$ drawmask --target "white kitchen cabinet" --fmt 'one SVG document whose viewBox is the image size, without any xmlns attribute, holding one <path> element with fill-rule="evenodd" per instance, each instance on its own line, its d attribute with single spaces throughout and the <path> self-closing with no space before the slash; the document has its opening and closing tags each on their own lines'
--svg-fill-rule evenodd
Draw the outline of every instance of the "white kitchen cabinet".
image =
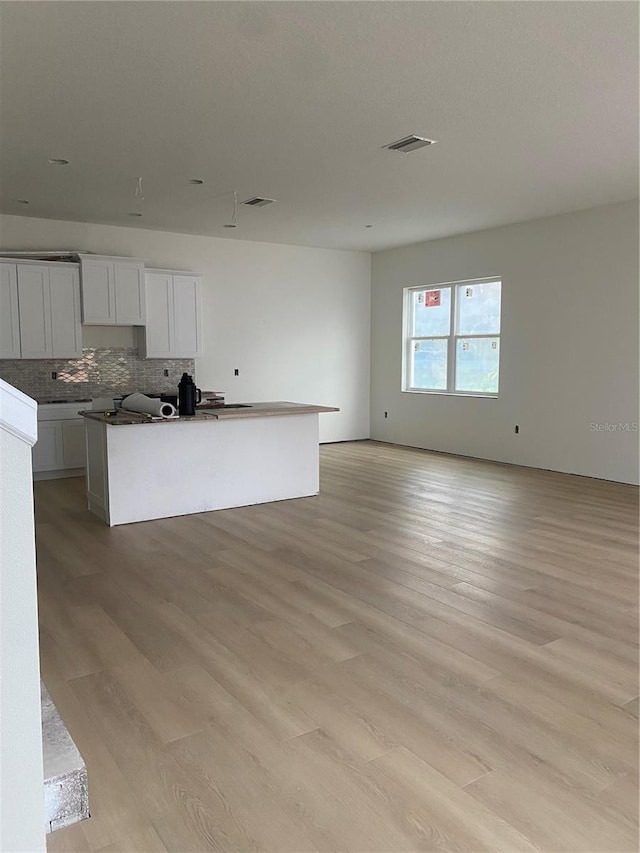
<svg viewBox="0 0 640 853">
<path fill-rule="evenodd" d="M 82 276 L 82 321 L 86 324 L 115 324 L 115 302 L 114 269 L 112 261 L 100 259 L 82 260 L 81 264 Z"/>
<path fill-rule="evenodd" d="M 46 479 L 81 475 L 86 465 L 86 449 L 84 419 L 78 416 L 78 411 L 87 407 L 86 403 L 62 403 L 58 404 L 46 404 L 38 406 L 38 438 L 32 452 L 33 471 L 35 479 Z"/>
<path fill-rule="evenodd" d="M 25 359 L 77 358 L 82 356 L 82 342 L 80 308 L 79 272 L 75 264 L 61 264 L 31 263 L 0 264 L 2 276 L 1 296 L 3 309 L 0 324 L 2 334 L 0 346 L 3 353 L 18 349 L 18 355 L 4 355 L 1 357 L 19 357 Z M 5 304 L 11 313 L 5 316 Z"/>
<path fill-rule="evenodd" d="M 114 277 L 116 324 L 123 325 L 144 325 L 146 321 L 145 274 L 143 261 L 116 261 L 114 265 Z"/>
<path fill-rule="evenodd" d="M 76 266 L 50 265 L 49 270 L 49 280 L 51 307 L 51 321 L 52 355 L 56 358 L 80 358 L 82 354 L 82 340 L 79 271 Z"/>
<path fill-rule="evenodd" d="M 17 278 L 16 263 L 0 263 L 0 359 L 20 358 L 20 341 Z"/>
<path fill-rule="evenodd" d="M 38 439 L 32 450 L 33 473 L 63 470 L 64 466 L 63 433 L 63 421 L 38 421 Z"/>
<path fill-rule="evenodd" d="M 190 275 L 173 275 L 173 342 L 172 353 L 174 357 L 194 357 L 202 354 L 201 309 L 200 293 L 201 281 L 198 276 Z"/>
<path fill-rule="evenodd" d="M 81 264 L 82 306 L 82 320 L 83 324 L 102 325 L 145 325 L 146 319 L 144 262 L 138 259 L 80 255 Z"/>
<path fill-rule="evenodd" d="M 142 333 L 142 353 L 147 358 L 192 358 L 202 355 L 201 290 L 201 277 L 192 273 L 163 270 L 148 270 L 146 276 L 147 324 Z"/>
<path fill-rule="evenodd" d="M 45 359 L 53 357 L 49 269 L 47 265 L 25 264 L 18 264 L 17 268 L 21 353 L 21 357 L 27 359 Z"/>
<path fill-rule="evenodd" d="M 147 323 L 144 332 L 145 344 L 144 351 L 145 357 L 170 357 L 172 338 L 173 286 L 173 277 L 166 273 L 151 273 L 147 272 L 146 279 Z"/>
</svg>

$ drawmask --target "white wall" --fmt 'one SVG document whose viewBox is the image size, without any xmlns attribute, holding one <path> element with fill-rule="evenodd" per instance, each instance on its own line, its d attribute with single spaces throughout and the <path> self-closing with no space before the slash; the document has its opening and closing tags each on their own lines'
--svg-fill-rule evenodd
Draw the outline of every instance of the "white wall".
<svg viewBox="0 0 640 853">
<path fill-rule="evenodd" d="M 2 215 L 0 219 L 0 247 L 4 249 L 83 249 L 92 252 L 145 258 L 148 266 L 192 270 L 203 274 L 205 355 L 196 362 L 196 382 L 204 390 L 224 390 L 229 401 L 282 399 L 341 407 L 340 413 L 320 415 L 321 442 L 361 438 L 369 436 L 369 408 L 370 256 L 366 253 L 318 249 L 227 239 L 211 238 L 127 228 Z M 126 343 L 128 338 L 120 334 L 113 345 Z M 87 339 L 93 344 L 97 334 L 93 329 Z M 234 378 L 234 368 L 239 368 L 240 376 Z"/>
<path fill-rule="evenodd" d="M 372 439 L 633 483 L 638 483 L 638 432 L 617 430 L 593 431 L 591 424 L 638 423 L 638 206 L 634 201 L 423 243 L 375 254 L 372 263 Z M 500 393 L 498 400 L 403 393 L 401 389 L 401 343 L 403 287 L 501 275 L 503 294 Z M 514 435 L 514 424 L 520 425 L 520 435 Z"/>
<path fill-rule="evenodd" d="M 33 506 L 31 445 L 0 427 L 0 850 L 10 853 L 45 851 L 45 828 L 37 608 Z M 0 417 L 15 423 L 4 390 L 0 386 Z M 35 436 L 35 404 L 30 400 L 32 406 L 30 410 L 31 430 Z M 19 398 L 28 399 L 18 392 Z"/>
</svg>

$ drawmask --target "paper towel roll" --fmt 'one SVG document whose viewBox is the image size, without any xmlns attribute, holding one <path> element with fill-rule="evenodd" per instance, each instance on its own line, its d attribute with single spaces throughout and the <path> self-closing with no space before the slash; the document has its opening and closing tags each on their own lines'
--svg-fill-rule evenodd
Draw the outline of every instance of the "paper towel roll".
<svg viewBox="0 0 640 853">
<path fill-rule="evenodd" d="M 134 393 L 124 398 L 122 402 L 122 409 L 139 413 L 149 414 L 155 417 L 169 418 L 176 416 L 176 408 L 170 403 L 163 402 L 158 398 L 151 398 L 140 393 Z"/>
</svg>

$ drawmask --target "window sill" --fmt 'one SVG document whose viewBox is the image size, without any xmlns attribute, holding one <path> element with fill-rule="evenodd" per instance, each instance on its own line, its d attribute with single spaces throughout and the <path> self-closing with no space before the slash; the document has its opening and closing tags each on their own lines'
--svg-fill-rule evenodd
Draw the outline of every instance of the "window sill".
<svg viewBox="0 0 640 853">
<path fill-rule="evenodd" d="M 498 394 L 493 394 L 477 392 L 456 392 L 432 390 L 412 389 L 401 389 L 403 393 L 425 395 L 430 395 L 454 397 L 467 398 L 476 398 L 497 400 L 499 396 Z"/>
</svg>

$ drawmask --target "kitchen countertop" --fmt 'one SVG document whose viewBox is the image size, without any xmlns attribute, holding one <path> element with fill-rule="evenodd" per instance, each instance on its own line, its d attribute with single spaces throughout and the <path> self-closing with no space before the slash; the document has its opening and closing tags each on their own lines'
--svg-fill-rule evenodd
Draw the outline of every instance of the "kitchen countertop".
<svg viewBox="0 0 640 853">
<path fill-rule="evenodd" d="M 83 397 L 85 398 L 77 398 L 63 399 L 59 398 L 55 399 L 44 399 L 38 398 L 36 402 L 40 405 L 61 404 L 89 403 L 90 403 L 92 398 Z"/>
<path fill-rule="evenodd" d="M 101 411 L 83 410 L 78 413 L 83 417 L 101 422 L 111 426 L 145 424 L 163 424 L 180 423 L 209 420 L 223 420 L 272 416 L 283 416 L 299 414 L 310 414 L 328 412 L 338 412 L 339 408 L 283 401 L 274 401 L 245 404 L 238 404 L 242 408 L 209 408 L 197 410 L 195 415 L 161 419 L 141 414 L 119 410 L 115 416 L 105 417 Z"/>
</svg>

